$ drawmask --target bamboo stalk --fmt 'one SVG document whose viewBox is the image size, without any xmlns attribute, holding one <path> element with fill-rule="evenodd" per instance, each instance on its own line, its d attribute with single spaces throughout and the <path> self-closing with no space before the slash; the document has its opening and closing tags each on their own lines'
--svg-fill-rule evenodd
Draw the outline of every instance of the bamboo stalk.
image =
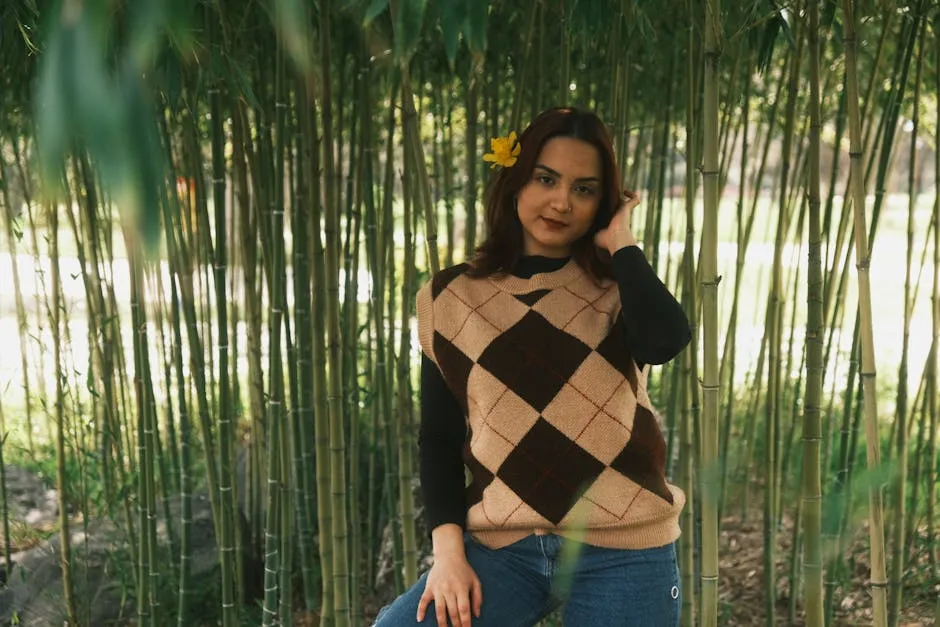
<svg viewBox="0 0 940 627">
<path fill-rule="evenodd" d="M 65 444 L 66 440 L 64 411 L 65 393 L 63 388 L 61 330 L 60 322 L 62 309 L 60 285 L 60 271 L 58 225 L 58 208 L 54 205 L 49 205 L 46 212 L 49 228 L 52 294 L 52 301 L 50 311 L 50 322 L 53 340 L 53 358 L 55 366 L 56 478 L 59 514 L 58 519 L 60 539 L 59 552 L 59 559 L 62 576 L 62 588 L 66 614 L 69 624 L 78 626 L 74 590 L 73 575 L 71 559 L 71 544 L 68 511 L 69 486 L 66 482 L 66 461 Z"/>
<path fill-rule="evenodd" d="M 718 619 L 718 549 L 719 533 L 718 504 L 720 489 L 718 479 L 718 421 L 720 398 L 718 347 L 718 286 L 720 279 L 717 268 L 719 192 L 719 147 L 718 143 L 719 121 L 719 77 L 722 31 L 720 0 L 707 0 L 705 5 L 704 90 L 702 127 L 704 132 L 702 180 L 704 205 L 701 256 L 702 330 L 704 341 L 704 370 L 702 386 L 703 407 L 701 476 L 703 484 L 702 493 L 702 626 L 716 627 Z"/>
<path fill-rule="evenodd" d="M 803 590 L 806 623 L 808 627 L 824 627 L 822 544 L 821 540 L 822 488 L 820 458 L 822 431 L 820 405 L 822 398 L 823 371 L 822 350 L 824 307 L 822 296 L 823 285 L 821 243 L 822 235 L 820 215 L 820 140 L 821 131 L 819 78 L 820 56 L 819 25 L 819 0 L 808 0 L 809 25 L 808 30 L 810 100 L 809 105 L 810 120 L 808 180 L 809 195 L 807 313 L 805 350 L 806 354 L 806 387 L 803 416 L 803 458 L 801 494 L 804 555 L 802 562 Z M 795 585 L 792 594 L 796 596 Z"/>
<path fill-rule="evenodd" d="M 932 297 L 932 331 L 933 339 L 930 360 L 930 384 L 927 396 L 931 400 L 929 405 L 930 423 L 925 465 L 928 470 L 925 477 L 927 486 L 926 525 L 928 560 L 930 564 L 934 581 L 940 580 L 940 558 L 938 554 L 940 540 L 937 536 L 935 515 L 936 511 L 936 491 L 929 488 L 938 484 L 937 455 L 937 434 L 940 423 L 940 390 L 938 390 L 938 376 L 940 376 L 940 360 L 937 355 L 940 350 L 940 281 L 937 270 L 940 266 L 940 194 L 936 194 L 934 202 L 933 278 Z M 934 82 L 937 92 L 940 94 L 940 16 L 933 23 L 933 32 L 935 45 Z M 934 179 L 940 182 L 940 150 L 935 150 Z M 940 592 L 937 596 L 937 618 L 940 622 Z M 938 108 L 935 128 L 940 128 L 940 108 Z"/>
<path fill-rule="evenodd" d="M 907 514 L 905 496 L 908 467 L 907 425 L 908 417 L 908 369 L 911 319 L 916 295 L 912 297 L 912 264 L 914 244 L 914 228 L 917 193 L 917 148 L 922 70 L 923 68 L 925 24 L 918 24 L 919 44 L 915 74 L 911 138 L 908 171 L 908 182 L 909 194 L 904 293 L 902 348 L 901 362 L 899 366 L 895 415 L 896 473 L 892 499 L 894 507 L 892 519 L 892 552 L 890 570 L 888 607 L 889 627 L 896 627 L 900 615 L 903 583 L 905 518 Z"/>
<path fill-rule="evenodd" d="M 18 213 L 12 205 L 8 187 L 4 175 L 6 165 L 0 150 L 0 192 L 6 209 L 4 213 L 4 225 L 6 230 L 8 251 L 10 258 L 17 326 L 19 338 L 21 381 L 24 398 L 26 437 L 28 453 L 32 456 L 35 450 L 32 400 L 33 396 L 30 386 L 27 339 L 29 335 L 28 319 L 20 279 L 18 258 L 16 229 L 14 225 L 14 216 Z"/>
<path fill-rule="evenodd" d="M 869 270 L 870 258 L 865 211 L 866 204 L 862 178 L 858 174 L 861 161 L 860 126 L 859 122 L 855 22 L 851 0 L 843 0 L 846 65 L 846 81 L 849 117 L 851 171 L 855 172 L 852 194 L 860 317 L 862 368 L 861 372 L 863 388 L 868 467 L 873 470 L 880 468 L 880 454 L 878 438 L 877 397 L 875 382 L 874 340 L 873 335 Z M 873 484 L 869 488 L 870 511 L 871 591 L 873 602 L 873 618 L 875 627 L 884 627 L 887 623 L 885 589 L 886 583 L 884 544 L 884 530 L 882 498 L 879 486 Z"/>
<path fill-rule="evenodd" d="M 211 138 L 212 192 L 215 237 L 214 246 L 209 234 L 209 223 L 205 224 L 207 245 L 212 261 L 217 329 L 216 333 L 218 401 L 217 407 L 218 423 L 219 503 L 221 507 L 219 547 L 221 567 L 221 589 L 222 621 L 223 627 L 235 627 L 237 620 L 235 602 L 236 565 L 235 560 L 235 513 L 232 459 L 235 438 L 229 369 L 228 297 L 226 279 L 228 272 L 226 241 L 228 217 L 225 204 L 226 175 L 221 85 L 216 83 L 209 88 L 209 105 Z M 217 23 L 213 15 L 207 13 L 206 19 L 210 24 L 210 41 L 217 38 Z"/>
<path fill-rule="evenodd" d="M 326 319 L 329 369 L 327 402 L 329 407 L 330 477 L 331 506 L 333 520 L 331 541 L 333 545 L 334 617 L 336 627 L 347 627 L 349 623 L 349 568 L 347 535 L 348 531 L 346 498 L 345 439 L 342 380 L 342 342 L 339 315 L 339 204 L 331 185 L 326 184 L 324 197 L 325 211 L 324 231 L 325 239 Z M 325 181 L 330 181 L 335 174 L 333 155 L 334 140 L 333 113 L 329 75 L 331 67 L 331 40 L 330 36 L 331 4 L 329 0 L 320 2 L 320 49 L 323 72 L 321 79 L 321 108 L 323 135 L 323 175 Z"/>
<path fill-rule="evenodd" d="M 316 566 L 313 543 L 313 516 L 314 469 L 312 428 L 314 416 L 312 387 L 314 378 L 312 363 L 313 347 L 311 313 L 310 230 L 311 199 L 309 195 L 309 185 L 304 183 L 312 148 L 309 141 L 309 118 L 302 113 L 309 109 L 305 85 L 299 80 L 296 91 L 299 114 L 299 144 L 296 159 L 296 199 L 291 216 L 292 238 L 292 266 L 294 309 L 297 341 L 295 354 L 299 381 L 293 415 L 293 479 L 297 498 L 295 507 L 298 526 L 297 537 L 300 555 L 304 602 L 305 610 L 312 612 L 316 609 L 315 574 Z"/>
<path fill-rule="evenodd" d="M 420 167 L 413 159 L 406 159 L 402 178 L 404 239 L 403 246 L 403 273 L 401 285 L 401 328 L 397 363 L 398 399 L 397 416 L 395 422 L 394 437 L 397 444 L 399 508 L 403 552 L 404 584 L 408 588 L 417 581 L 417 551 L 415 533 L 412 479 L 413 475 L 411 449 L 414 441 L 412 432 L 413 416 L 410 365 L 410 326 L 414 261 L 414 236 L 412 228 L 413 197 L 417 195 L 415 188 L 415 170 Z M 407 96 L 403 89 L 403 97 Z"/>
</svg>

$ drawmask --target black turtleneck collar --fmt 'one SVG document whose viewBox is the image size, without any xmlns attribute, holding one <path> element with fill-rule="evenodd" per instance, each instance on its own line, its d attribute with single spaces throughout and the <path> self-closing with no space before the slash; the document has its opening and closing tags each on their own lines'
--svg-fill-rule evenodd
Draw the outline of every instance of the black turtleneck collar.
<svg viewBox="0 0 940 627">
<path fill-rule="evenodd" d="M 558 270 L 565 266 L 571 257 L 563 257 L 557 258 L 538 255 L 525 255 L 519 259 L 515 269 L 510 273 L 514 276 L 521 278 L 530 278 L 535 274 L 551 272 Z"/>
</svg>

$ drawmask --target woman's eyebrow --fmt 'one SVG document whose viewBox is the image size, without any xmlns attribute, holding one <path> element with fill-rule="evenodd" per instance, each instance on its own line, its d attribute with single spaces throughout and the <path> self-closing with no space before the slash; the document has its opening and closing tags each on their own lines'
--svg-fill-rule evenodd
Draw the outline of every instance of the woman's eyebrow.
<svg viewBox="0 0 940 627">
<path fill-rule="evenodd" d="M 541 163 L 536 163 L 535 168 L 544 170 L 548 173 L 556 177 L 561 178 L 561 174 L 553 169 Z M 576 179 L 576 182 L 600 182 L 600 177 L 583 177 Z"/>
</svg>

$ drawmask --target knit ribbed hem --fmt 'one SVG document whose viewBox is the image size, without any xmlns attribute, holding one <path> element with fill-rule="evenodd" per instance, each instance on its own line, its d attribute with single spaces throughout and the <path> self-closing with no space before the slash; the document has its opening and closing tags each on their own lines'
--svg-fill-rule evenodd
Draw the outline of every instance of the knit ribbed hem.
<svg viewBox="0 0 940 627">
<path fill-rule="evenodd" d="M 674 486 L 670 486 L 675 499 L 674 506 L 668 516 L 640 523 L 633 522 L 620 526 L 577 530 L 561 528 L 512 528 L 468 529 L 473 538 L 491 549 L 497 549 L 507 546 L 539 531 L 558 535 L 594 546 L 617 549 L 629 549 L 638 550 L 664 546 L 676 541 L 680 536 L 679 516 L 685 504 L 685 494 Z"/>
</svg>

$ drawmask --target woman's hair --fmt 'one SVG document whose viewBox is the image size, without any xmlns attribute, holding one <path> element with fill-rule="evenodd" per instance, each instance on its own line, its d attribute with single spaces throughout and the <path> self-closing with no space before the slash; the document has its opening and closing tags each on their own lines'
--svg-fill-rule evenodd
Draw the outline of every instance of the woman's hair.
<svg viewBox="0 0 940 627">
<path fill-rule="evenodd" d="M 517 214 L 516 198 L 521 190 L 530 180 L 539 155 L 547 141 L 556 137 L 575 138 L 591 144 L 597 151 L 601 164 L 601 196 L 596 215 L 589 230 L 571 246 L 572 256 L 581 267 L 596 279 L 612 276 L 610 254 L 594 245 L 594 235 L 609 224 L 622 199 L 619 174 L 610 137 L 603 123 L 594 113 L 573 108 L 552 108 L 541 113 L 523 132 L 519 138 L 521 149 L 516 162 L 512 167 L 501 168 L 489 184 L 485 199 L 486 240 L 475 251 L 468 274 L 478 277 L 513 271 L 524 252 L 523 228 Z"/>
</svg>

